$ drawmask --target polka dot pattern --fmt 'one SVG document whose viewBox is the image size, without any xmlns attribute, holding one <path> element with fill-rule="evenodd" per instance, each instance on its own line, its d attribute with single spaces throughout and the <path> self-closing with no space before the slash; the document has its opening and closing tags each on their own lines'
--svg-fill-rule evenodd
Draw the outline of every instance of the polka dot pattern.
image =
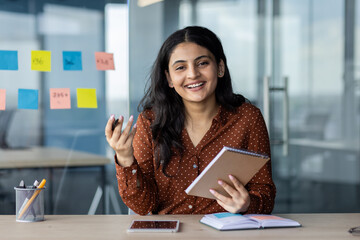
<svg viewBox="0 0 360 240">
<path fill-rule="evenodd" d="M 150 213 L 159 214 L 204 214 L 225 211 L 215 200 L 192 196 L 188 196 L 184 191 L 224 146 L 250 150 L 270 156 L 270 147 L 268 135 L 264 120 L 259 109 L 249 103 L 245 103 L 237 108 L 236 112 L 230 112 L 222 107 L 214 118 L 211 126 L 197 146 L 194 146 L 185 128 L 181 136 L 185 151 L 182 156 L 175 154 L 171 159 L 166 172 L 172 177 L 165 177 L 160 168 L 156 169 L 154 157 L 154 146 L 150 126 L 154 116 L 151 111 L 146 111 L 139 115 L 137 122 L 137 131 L 133 142 L 135 162 L 129 167 L 122 167 L 116 163 L 116 168 L 119 192 L 125 204 L 137 213 L 143 215 Z M 271 161 L 269 161 L 250 181 L 245 187 L 249 191 L 251 202 L 246 213 L 272 213 L 276 191 L 271 174 Z"/>
</svg>

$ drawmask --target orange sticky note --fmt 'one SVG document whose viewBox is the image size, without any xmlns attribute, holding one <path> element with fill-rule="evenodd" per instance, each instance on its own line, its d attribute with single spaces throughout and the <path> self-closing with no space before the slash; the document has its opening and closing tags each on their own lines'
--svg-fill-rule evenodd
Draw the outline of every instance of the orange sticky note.
<svg viewBox="0 0 360 240">
<path fill-rule="evenodd" d="M 40 71 L 46 71 L 50 72 L 51 70 L 51 52 L 49 51 L 31 51 L 31 70 Z"/>
<path fill-rule="evenodd" d="M 71 107 L 70 89 L 68 88 L 50 88 L 50 109 L 70 109 Z"/>
<path fill-rule="evenodd" d="M 97 108 L 97 102 L 96 93 L 96 89 L 82 89 L 78 88 L 77 91 L 77 104 L 78 108 Z"/>
<path fill-rule="evenodd" d="M 114 70 L 114 60 L 113 55 L 112 53 L 100 52 L 95 52 L 95 54 L 96 66 L 97 70 Z"/>
<path fill-rule="evenodd" d="M 4 89 L 0 89 L 0 110 L 5 110 L 6 106 L 6 90 Z"/>
</svg>

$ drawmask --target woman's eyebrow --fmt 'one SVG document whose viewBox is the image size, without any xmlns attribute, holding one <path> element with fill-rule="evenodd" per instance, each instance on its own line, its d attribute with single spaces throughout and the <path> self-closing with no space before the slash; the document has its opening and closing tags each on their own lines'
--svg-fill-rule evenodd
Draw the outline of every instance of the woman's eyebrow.
<svg viewBox="0 0 360 240">
<path fill-rule="evenodd" d="M 197 57 L 193 60 L 196 61 L 202 58 L 210 58 L 210 56 L 206 55 L 202 55 Z M 182 63 L 187 61 L 184 60 L 179 60 L 175 61 L 172 65 L 173 66 L 178 63 Z"/>
</svg>

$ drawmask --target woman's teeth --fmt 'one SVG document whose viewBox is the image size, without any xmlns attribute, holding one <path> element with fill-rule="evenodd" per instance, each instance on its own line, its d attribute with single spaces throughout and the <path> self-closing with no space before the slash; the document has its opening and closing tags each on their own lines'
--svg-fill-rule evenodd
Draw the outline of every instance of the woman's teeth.
<svg viewBox="0 0 360 240">
<path fill-rule="evenodd" d="M 187 88 L 193 88 L 201 86 L 205 83 L 203 81 L 202 83 L 192 84 L 193 85 L 188 85 Z"/>
</svg>

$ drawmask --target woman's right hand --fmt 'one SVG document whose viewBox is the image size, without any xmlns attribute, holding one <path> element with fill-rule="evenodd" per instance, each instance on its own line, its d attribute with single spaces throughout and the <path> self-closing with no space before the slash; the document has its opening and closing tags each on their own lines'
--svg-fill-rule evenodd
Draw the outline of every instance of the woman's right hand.
<svg viewBox="0 0 360 240">
<path fill-rule="evenodd" d="M 131 128 L 133 121 L 133 116 L 130 117 L 128 122 L 124 130 L 122 132 L 122 127 L 124 119 L 123 116 L 120 116 L 117 124 L 113 131 L 112 128 L 115 118 L 112 114 L 106 125 L 105 129 L 105 133 L 106 139 L 111 148 L 115 151 L 117 159 L 119 165 L 126 167 L 131 166 L 134 160 L 133 153 L 133 145 L 132 145 L 136 130 L 136 123 L 131 130 Z"/>
</svg>

